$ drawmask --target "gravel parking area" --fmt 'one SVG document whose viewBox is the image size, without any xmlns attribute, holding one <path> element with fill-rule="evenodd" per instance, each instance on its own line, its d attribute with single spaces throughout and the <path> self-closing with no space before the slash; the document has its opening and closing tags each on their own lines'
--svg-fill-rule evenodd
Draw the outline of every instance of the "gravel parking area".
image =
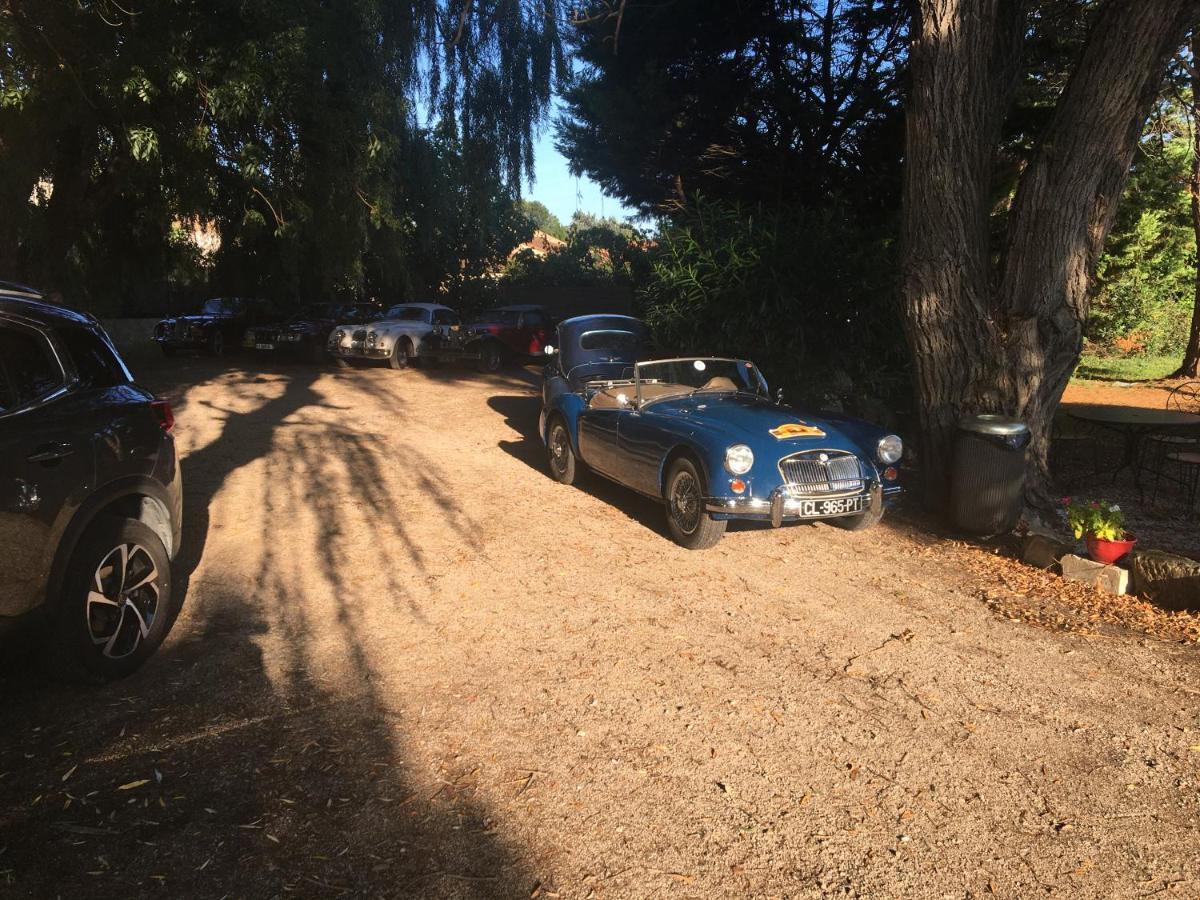
<svg viewBox="0 0 1200 900">
<path fill-rule="evenodd" d="M 1200 896 L 1200 685 L 1195 648 L 1127 633 L 1066 634 L 1011 621 L 980 600 L 980 583 L 935 539 L 895 519 L 866 534 L 822 526 L 732 528 L 715 550 L 691 554 L 667 540 L 659 508 L 591 475 L 580 488 L 550 481 L 535 432 L 539 401 L 532 369 L 485 377 L 462 368 L 325 370 L 303 365 L 260 368 L 241 356 L 231 363 L 187 358 L 141 366 L 143 380 L 175 401 L 186 488 L 183 614 L 163 650 L 135 677 L 105 688 L 68 687 L 28 675 L 20 641 L 0 647 L 0 896 L 247 897 L 421 896 L 478 898 L 1140 896 Z"/>
</svg>

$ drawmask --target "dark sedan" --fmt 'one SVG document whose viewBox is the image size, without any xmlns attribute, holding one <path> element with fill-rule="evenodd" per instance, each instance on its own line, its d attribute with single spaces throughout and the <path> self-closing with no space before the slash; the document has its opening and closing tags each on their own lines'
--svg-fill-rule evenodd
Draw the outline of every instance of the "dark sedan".
<svg viewBox="0 0 1200 900">
<path fill-rule="evenodd" d="M 382 314 L 381 306 L 371 303 L 345 303 L 330 302 L 311 305 L 283 321 L 247 328 L 242 339 L 242 346 L 248 349 L 286 355 L 318 363 L 327 358 L 326 345 L 331 332 L 338 323 L 360 324 L 375 320 Z"/>
<path fill-rule="evenodd" d="M 180 350 L 199 350 L 214 356 L 222 356 L 228 347 L 235 347 L 247 326 L 270 320 L 273 311 L 265 300 L 238 298 L 214 298 L 206 301 L 198 313 L 162 319 L 156 326 L 153 338 L 166 356 L 170 357 Z"/>
</svg>

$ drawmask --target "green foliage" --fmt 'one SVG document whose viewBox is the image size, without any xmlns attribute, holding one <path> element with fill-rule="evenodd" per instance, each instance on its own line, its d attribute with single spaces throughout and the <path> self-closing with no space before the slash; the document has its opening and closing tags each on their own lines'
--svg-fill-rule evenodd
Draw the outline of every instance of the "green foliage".
<svg viewBox="0 0 1200 900">
<path fill-rule="evenodd" d="M 558 145 L 575 171 L 588 174 L 610 194 L 662 221 L 639 302 L 663 345 L 681 351 L 752 357 L 791 397 L 816 400 L 853 391 L 905 403 L 907 353 L 892 301 L 891 248 L 899 200 L 902 135 L 901 102 L 908 8 L 892 0 L 839 0 L 818 4 L 792 0 L 684 0 L 622 4 L 599 1 L 583 5 L 573 39 L 579 64 L 558 128 Z"/>
<path fill-rule="evenodd" d="M 1103 355 L 1092 353 L 1084 353 L 1076 370 L 1076 378 L 1098 380 L 1132 382 L 1162 380 L 1179 368 L 1180 359 L 1178 354 L 1160 355 L 1137 354 L 1133 355 L 1115 354 Z"/>
<path fill-rule="evenodd" d="M 1104 540 L 1113 541 L 1122 540 L 1125 533 L 1125 517 L 1118 505 L 1102 500 L 1076 500 L 1070 497 L 1063 497 L 1063 503 L 1067 512 L 1068 524 L 1076 539 L 1089 535 Z"/>
<path fill-rule="evenodd" d="M 890 253 L 887 239 L 880 233 L 858 227 L 836 210 L 794 210 L 775 212 L 698 198 L 662 232 L 653 256 L 653 274 L 641 295 L 645 317 L 663 344 L 687 353 L 708 353 L 754 359 L 772 382 L 784 385 L 791 395 L 821 401 L 840 372 L 878 395 L 902 390 L 900 373 L 906 360 L 889 284 Z"/>
<path fill-rule="evenodd" d="M 1157 355 L 1182 352 L 1187 340 L 1196 287 L 1195 237 L 1191 220 L 1189 183 L 1192 161 L 1190 126 L 1181 110 L 1173 101 L 1164 100 L 1148 126 L 1097 272 L 1098 286 L 1088 325 L 1088 339 L 1103 351 Z"/>
<path fill-rule="evenodd" d="M 529 220 L 533 229 L 539 230 L 561 240 L 567 239 L 567 229 L 557 217 L 542 203 L 538 201 L 525 199 L 521 203 L 521 210 Z"/>
<path fill-rule="evenodd" d="M 642 236 L 630 225 L 611 218 L 600 219 L 585 213 L 576 212 L 566 236 L 567 244 L 560 249 L 541 256 L 528 247 L 513 255 L 504 267 L 503 276 L 509 284 L 527 287 L 575 287 L 611 284 L 630 286 L 642 283 L 649 274 L 649 262 Z"/>
<path fill-rule="evenodd" d="M 578 75 L 565 95 L 566 113 L 558 120 L 558 145 L 577 173 L 586 173 L 611 194 L 651 215 L 677 206 L 692 194 L 756 205 L 825 205 L 831 196 L 876 212 L 898 202 L 902 131 L 900 108 L 907 11 L 903 0 L 836 0 L 818 5 L 802 0 L 654 0 L 637 3 L 592 0 L 579 6 L 573 35 Z"/>
<path fill-rule="evenodd" d="M 557 27 L 557 0 L 499 0 L 483 5 L 464 0 L 385 0 L 144 3 L 131 10 L 114 0 L 44 0 L 4 7 L 0 21 L 0 270 L 104 311 L 161 306 L 162 296 L 179 287 L 268 295 L 303 302 L 335 292 L 401 296 L 456 289 L 467 276 L 502 259 L 526 228 L 516 212 L 516 188 L 532 163 L 532 135 L 545 114 L 556 75 L 566 71 Z M 172 238 L 172 222 L 196 219 L 217 224 L 223 243 L 214 257 L 201 258 Z M 28 199 L 39 182 L 52 186 L 35 205 Z M 418 107 L 434 118 L 428 127 L 418 123 Z"/>
</svg>

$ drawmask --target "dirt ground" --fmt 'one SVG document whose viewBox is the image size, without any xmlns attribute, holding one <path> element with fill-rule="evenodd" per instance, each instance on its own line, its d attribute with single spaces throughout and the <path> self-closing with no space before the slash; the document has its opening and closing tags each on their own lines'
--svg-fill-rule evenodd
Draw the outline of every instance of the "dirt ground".
<svg viewBox="0 0 1200 900">
<path fill-rule="evenodd" d="M 194 358 L 143 367 L 143 381 L 175 400 L 186 487 L 186 533 L 178 580 L 188 593 L 183 613 L 163 650 L 135 677 L 105 688 L 68 687 L 27 674 L 20 645 L 6 645 L 0 714 L 0 896 L 149 897 L 413 896 L 474 898 L 1200 896 L 1200 691 L 1196 647 L 1114 629 L 1086 634 L 1015 622 L 986 599 L 988 586 L 939 540 L 896 516 L 871 533 L 851 534 L 824 525 L 733 529 L 714 550 L 691 554 L 666 539 L 660 509 L 594 477 L 567 488 L 547 478 L 536 433 L 538 397 L 529 371 L 486 377 L 459 369 L 333 371 L 298 365 L 260 369 L 240 357 L 230 365 Z"/>
<path fill-rule="evenodd" d="M 1164 380 L 1155 382 L 1127 383 L 1095 380 L 1073 379 L 1067 386 L 1062 399 L 1064 403 L 1080 403 L 1143 407 L 1157 409 L 1164 409 L 1168 396 L 1172 390 L 1187 379 Z"/>
</svg>

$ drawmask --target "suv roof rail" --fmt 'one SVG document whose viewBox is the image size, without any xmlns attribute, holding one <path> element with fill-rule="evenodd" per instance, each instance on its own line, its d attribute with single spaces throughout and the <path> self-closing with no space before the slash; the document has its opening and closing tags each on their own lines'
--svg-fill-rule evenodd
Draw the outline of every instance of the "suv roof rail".
<svg viewBox="0 0 1200 900">
<path fill-rule="evenodd" d="M 44 293 L 32 287 L 22 284 L 5 280 L 0 280 L 0 293 L 19 296 L 25 299 L 44 299 Z"/>
</svg>

